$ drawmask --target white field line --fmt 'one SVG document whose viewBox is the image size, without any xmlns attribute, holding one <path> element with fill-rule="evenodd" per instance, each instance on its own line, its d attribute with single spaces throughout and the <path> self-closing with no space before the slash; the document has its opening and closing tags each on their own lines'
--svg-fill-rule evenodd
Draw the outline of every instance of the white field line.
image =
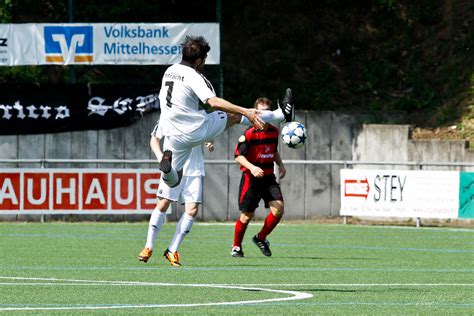
<svg viewBox="0 0 474 316">
<path fill-rule="evenodd" d="M 364 287 L 379 286 L 383 287 L 400 286 L 425 287 L 424 286 L 428 287 L 432 287 L 457 286 L 461 286 L 474 287 L 474 283 L 302 283 L 298 284 L 239 284 L 239 286 L 268 286 L 273 287 L 280 286 L 287 287 L 298 286 L 296 287 L 305 286 L 329 286 L 334 287 L 332 286 L 355 287 Z"/>
<path fill-rule="evenodd" d="M 302 287 L 307 286 L 338 287 L 393 287 L 397 286 L 406 287 L 474 287 L 474 284 L 451 283 L 437 284 L 404 284 L 400 283 L 386 284 L 347 284 L 333 283 L 335 284 L 327 283 L 303 284 L 238 284 L 240 285 L 232 284 L 174 284 L 152 283 L 145 283 L 141 284 L 131 283 L 71 283 L 73 282 L 64 283 L 54 282 L 56 283 L 34 282 L 0 282 L 0 286 L 105 286 L 148 286 L 146 287 L 155 286 L 187 286 L 191 287 L 194 286 L 222 288 L 234 288 L 239 289 L 242 287 L 253 287 L 257 286 L 276 287 Z"/>
<path fill-rule="evenodd" d="M 285 287 L 298 286 L 330 286 L 361 287 L 368 286 L 366 287 L 377 286 L 385 287 L 396 286 L 428 287 L 459 286 L 474 287 L 474 283 L 292 283 L 280 284 L 276 283 L 270 284 L 254 284 L 184 284 L 164 283 L 132 281 L 117 281 L 95 280 L 60 279 L 54 278 L 43 278 L 21 277 L 8 277 L 0 276 L 0 279 L 15 280 L 44 281 L 55 281 L 50 283 L 38 282 L 2 282 L 0 285 L 65 285 L 102 285 L 100 284 L 111 285 L 140 286 L 175 286 L 198 287 L 227 287 L 231 288 L 236 287 L 254 287 L 267 286 L 274 287 L 281 286 Z M 65 283 L 58 283 L 60 282 L 67 282 Z"/>
<path fill-rule="evenodd" d="M 72 306 L 44 307 L 0 307 L 0 311 L 22 311 L 61 310 L 92 310 L 123 309 L 146 308 L 175 307 L 186 307 L 209 306 L 230 305 L 253 304 L 261 303 L 287 301 L 306 299 L 314 296 L 312 294 L 295 291 L 268 289 L 257 287 L 246 287 L 234 285 L 204 284 L 176 284 L 170 283 L 148 282 L 111 281 L 66 279 L 48 278 L 38 278 L 12 277 L 0 276 L 0 279 L 7 280 L 41 281 L 40 282 L 24 282 L 24 285 L 33 285 L 40 286 L 44 285 L 42 281 L 51 281 L 46 283 L 48 285 L 69 285 L 112 286 L 166 286 L 197 287 L 218 288 L 225 289 L 248 290 L 260 291 L 290 295 L 289 297 L 255 300 L 227 302 L 195 303 L 189 304 L 150 304 L 128 305 L 118 305 L 98 306 L 94 305 Z M 13 282 L 9 284 L 19 285 L 23 282 Z M 57 282 L 67 282 L 65 283 L 55 283 Z"/>
</svg>

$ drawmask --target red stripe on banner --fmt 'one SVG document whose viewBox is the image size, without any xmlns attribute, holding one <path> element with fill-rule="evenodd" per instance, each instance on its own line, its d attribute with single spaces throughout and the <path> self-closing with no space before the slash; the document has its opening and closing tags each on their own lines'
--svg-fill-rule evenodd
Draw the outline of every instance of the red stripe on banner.
<svg viewBox="0 0 474 316">
<path fill-rule="evenodd" d="M 34 210 L 46 210 L 50 209 L 50 198 L 49 200 L 50 192 L 50 174 L 46 172 L 42 173 L 24 173 L 23 178 L 23 185 L 24 207 L 25 209 Z"/>
<path fill-rule="evenodd" d="M 5 210 L 20 210 L 20 198 L 21 200 L 20 191 L 20 174 L 16 172 L 17 173 L 7 173 L 0 173 L 0 211 Z"/>
</svg>

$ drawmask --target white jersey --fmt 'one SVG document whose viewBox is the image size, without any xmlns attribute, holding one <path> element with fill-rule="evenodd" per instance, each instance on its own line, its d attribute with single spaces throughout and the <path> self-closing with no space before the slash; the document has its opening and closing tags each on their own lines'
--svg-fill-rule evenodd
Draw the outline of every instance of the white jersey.
<svg viewBox="0 0 474 316">
<path fill-rule="evenodd" d="M 203 146 L 197 146 L 192 148 L 191 153 L 189 157 L 185 162 L 183 168 L 183 176 L 205 176 L 205 172 L 203 150 Z M 155 126 L 151 134 L 151 136 L 162 139 L 163 135 L 162 125 L 161 122 L 161 117 Z"/>
<path fill-rule="evenodd" d="M 161 120 L 163 136 L 180 135 L 189 133 L 194 131 L 201 126 L 207 123 L 208 115 L 199 109 L 199 101 L 206 103 L 209 98 L 217 96 L 211 84 L 207 79 L 188 64 L 183 62 L 179 64 L 175 64 L 169 67 L 164 74 L 159 95 L 161 111 Z"/>
</svg>

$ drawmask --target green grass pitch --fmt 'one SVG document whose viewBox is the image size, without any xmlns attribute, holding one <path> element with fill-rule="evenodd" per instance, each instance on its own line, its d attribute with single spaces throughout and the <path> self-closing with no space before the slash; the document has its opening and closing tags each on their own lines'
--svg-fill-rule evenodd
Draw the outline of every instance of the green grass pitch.
<svg viewBox="0 0 474 316">
<path fill-rule="evenodd" d="M 474 230 L 470 228 L 426 228 L 306 224 L 282 224 L 269 237 L 273 253 L 271 258 L 264 257 L 251 241 L 251 237 L 261 228 L 261 222 L 249 226 L 244 242 L 245 258 L 232 258 L 229 253 L 233 237 L 233 225 L 196 223 L 180 249 L 182 268 L 171 267 L 162 255 L 174 232 L 175 223 L 166 223 L 158 238 L 153 256 L 147 264 L 138 261 L 137 256 L 145 242 L 147 223 L 0 223 L 0 314 L 53 315 L 111 314 L 115 315 L 144 314 L 213 314 L 252 315 L 259 314 L 326 315 L 377 314 L 458 315 L 474 314 Z"/>
</svg>

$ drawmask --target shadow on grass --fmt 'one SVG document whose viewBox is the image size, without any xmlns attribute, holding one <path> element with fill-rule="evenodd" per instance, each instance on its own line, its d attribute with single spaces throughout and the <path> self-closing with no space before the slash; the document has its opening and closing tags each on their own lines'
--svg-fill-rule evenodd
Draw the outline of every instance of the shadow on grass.
<svg viewBox="0 0 474 316">
<path fill-rule="evenodd" d="M 282 257 L 278 256 L 279 259 L 291 259 L 293 260 L 298 259 L 298 260 L 302 259 L 311 260 L 380 260 L 380 258 L 376 258 L 358 257 L 350 257 L 344 258 L 336 257 L 338 258 L 322 257 Z"/>
<path fill-rule="evenodd" d="M 313 289 L 304 289 L 298 288 L 300 289 L 294 289 L 293 291 L 313 292 L 333 292 L 346 293 L 365 292 L 371 292 L 371 290 L 351 290 L 333 289 L 319 289 L 321 288 Z"/>
</svg>

